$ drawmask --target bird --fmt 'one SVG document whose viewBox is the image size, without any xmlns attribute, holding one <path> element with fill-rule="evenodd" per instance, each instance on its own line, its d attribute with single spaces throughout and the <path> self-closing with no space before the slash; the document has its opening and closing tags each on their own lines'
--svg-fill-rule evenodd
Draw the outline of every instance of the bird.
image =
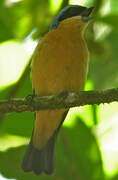
<svg viewBox="0 0 118 180">
<path fill-rule="evenodd" d="M 35 92 L 35 95 L 45 96 L 48 95 L 54 95 L 65 92 L 78 92 L 84 89 L 85 82 L 87 77 L 89 57 L 88 52 L 88 48 L 86 43 L 84 39 L 84 31 L 88 23 L 92 18 L 90 15 L 94 7 L 87 8 L 87 7 L 76 5 L 69 5 L 62 10 L 61 10 L 52 23 L 49 30 L 39 42 L 35 50 L 31 68 L 32 86 Z M 69 110 L 68 108 L 61 108 L 63 109 L 48 110 L 44 110 L 36 111 L 36 117 L 33 131 L 31 139 L 27 150 L 24 157 L 22 164 L 22 168 L 24 172 L 28 172 L 33 171 L 36 175 L 40 175 L 44 173 L 51 176 L 54 172 L 55 166 L 55 156 L 56 142 L 57 136 L 64 120 Z"/>
</svg>

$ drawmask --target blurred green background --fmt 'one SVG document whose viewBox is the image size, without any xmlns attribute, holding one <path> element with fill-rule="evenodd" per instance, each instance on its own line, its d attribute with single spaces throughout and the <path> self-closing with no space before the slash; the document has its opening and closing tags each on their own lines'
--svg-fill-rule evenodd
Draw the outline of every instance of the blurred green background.
<svg viewBox="0 0 118 180">
<path fill-rule="evenodd" d="M 94 18 L 86 30 L 85 37 L 89 48 L 90 56 L 90 61 L 88 79 L 86 85 L 85 90 L 104 89 L 118 87 L 118 52 L 117 48 L 118 40 L 118 1 L 114 0 L 0 0 L 0 99 L 3 99 L 15 97 L 24 97 L 32 93 L 32 89 L 30 79 L 30 63 L 32 54 L 39 39 L 47 32 L 52 21 L 58 12 L 64 7 L 69 4 L 76 4 L 83 5 L 88 7 L 95 6 L 95 9 L 93 13 Z M 21 162 L 32 132 L 34 121 L 34 114 L 29 112 L 21 113 L 13 113 L 6 115 L 0 113 L 0 180 L 6 179 L 27 180 L 73 180 L 118 180 L 118 103 L 114 103 L 97 106 L 86 106 L 78 108 L 72 108 L 67 117 L 60 132 L 57 143 L 56 160 L 56 170 L 54 175 L 50 177 L 43 175 L 39 177 L 34 175 L 33 173 L 24 173 L 21 169 Z"/>
</svg>

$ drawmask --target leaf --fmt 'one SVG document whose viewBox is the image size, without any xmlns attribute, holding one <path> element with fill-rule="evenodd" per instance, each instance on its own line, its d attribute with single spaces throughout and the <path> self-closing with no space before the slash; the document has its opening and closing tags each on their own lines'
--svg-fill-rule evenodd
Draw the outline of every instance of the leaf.
<svg viewBox="0 0 118 180">
<path fill-rule="evenodd" d="M 0 42 L 5 41 L 11 39 L 18 39 L 22 40 L 26 38 L 34 29 L 40 31 L 37 38 L 39 38 L 40 34 L 45 33 L 48 26 L 49 28 L 49 23 L 51 22 L 52 16 L 50 10 L 50 5 L 49 1 L 40 0 L 33 0 L 35 1 L 30 0 L 28 1 L 20 1 L 16 3 L 12 3 L 8 6 L 5 2 L 0 4 Z"/>
<path fill-rule="evenodd" d="M 117 61 L 118 63 L 117 56 L 117 48 L 118 36 L 117 32 L 112 31 L 104 40 L 103 42 L 103 39 L 100 43 L 104 44 L 105 43 L 107 45 L 106 52 L 104 52 L 105 49 L 103 47 L 103 51 L 101 52 L 101 58 L 98 56 L 92 56 L 91 52 L 90 54 L 91 56 L 90 59 L 89 70 L 88 79 L 89 77 L 91 81 L 92 80 L 94 88 L 97 89 L 106 89 L 110 88 L 117 87 L 118 83 L 118 70 Z"/>
<path fill-rule="evenodd" d="M 118 21 L 117 23 L 118 15 L 116 14 L 109 14 L 107 15 L 106 15 L 97 19 L 96 20 L 96 21 L 100 21 L 110 25 L 114 28 L 118 28 Z"/>
<path fill-rule="evenodd" d="M 57 154 L 58 160 L 57 162 L 59 163 L 59 158 L 61 163 L 62 160 L 60 159 L 68 159 L 68 163 L 70 163 L 66 165 L 62 163 L 61 168 L 62 166 L 61 170 L 58 165 L 57 168 L 61 172 L 58 174 L 61 174 L 64 168 L 64 165 L 65 167 L 69 167 L 68 172 L 73 179 L 83 179 L 81 180 L 88 179 L 104 179 L 104 175 L 102 165 L 102 163 L 100 151 L 95 138 L 93 134 L 92 133 L 91 129 L 86 126 L 79 118 L 76 118 L 76 123 L 74 127 L 72 128 L 63 128 L 63 132 L 61 134 L 61 142 L 63 150 L 65 153 L 66 154 L 62 157 L 58 154 L 60 153 Z"/>
</svg>

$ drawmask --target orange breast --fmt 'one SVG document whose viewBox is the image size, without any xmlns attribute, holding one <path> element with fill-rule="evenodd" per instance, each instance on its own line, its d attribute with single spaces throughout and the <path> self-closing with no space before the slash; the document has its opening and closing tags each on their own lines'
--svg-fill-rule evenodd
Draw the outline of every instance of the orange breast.
<svg viewBox="0 0 118 180">
<path fill-rule="evenodd" d="M 37 48 L 32 64 L 32 84 L 36 94 L 39 95 L 47 95 L 56 94 L 65 91 L 73 91 L 77 92 L 83 89 L 85 83 L 87 71 L 88 61 L 88 51 L 85 42 L 81 36 L 74 36 L 74 38 L 72 34 L 62 34 L 57 31 L 59 30 L 53 30 L 46 35 Z M 52 135 L 59 125 L 61 121 L 63 112 L 66 110 L 64 109 L 60 110 L 52 111 L 41 111 L 37 112 L 35 126 L 34 130 L 33 141 L 35 146 L 40 149 L 47 141 Z"/>
<path fill-rule="evenodd" d="M 45 37 L 37 50 L 37 51 L 32 64 L 32 81 L 33 87 L 35 90 L 36 94 L 41 95 L 55 94 L 64 91 L 78 91 L 82 89 L 83 89 L 85 82 L 87 72 L 88 58 L 88 51 L 85 42 L 83 38 L 79 37 L 75 39 L 71 36 L 68 40 L 66 34 L 64 39 L 63 37 L 62 39 L 61 34 L 59 34 L 55 31 L 50 31 Z"/>
</svg>

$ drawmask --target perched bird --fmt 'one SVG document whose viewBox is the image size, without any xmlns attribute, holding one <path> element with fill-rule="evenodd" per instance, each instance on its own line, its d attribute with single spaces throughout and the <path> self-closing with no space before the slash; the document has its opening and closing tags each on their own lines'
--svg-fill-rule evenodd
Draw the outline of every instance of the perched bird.
<svg viewBox="0 0 118 180">
<path fill-rule="evenodd" d="M 88 51 L 86 43 L 83 37 L 83 33 L 86 26 L 91 17 L 89 17 L 94 7 L 88 8 L 76 5 L 70 5 L 63 9 L 57 16 L 53 22 L 48 33 L 42 39 L 37 46 L 33 57 L 31 74 L 32 76 L 32 85 L 36 95 L 42 96 L 47 95 L 58 94 L 62 92 L 78 92 L 84 88 L 85 83 L 87 74 L 88 64 Z M 41 173 L 52 174 L 54 169 L 54 164 L 55 144 L 58 132 L 67 114 L 68 109 L 57 109 L 55 110 L 42 110 L 36 112 L 36 117 L 35 124 L 31 140 L 27 151 L 23 160 L 22 167 L 25 172 L 34 171 L 35 174 L 40 175 Z"/>
</svg>

